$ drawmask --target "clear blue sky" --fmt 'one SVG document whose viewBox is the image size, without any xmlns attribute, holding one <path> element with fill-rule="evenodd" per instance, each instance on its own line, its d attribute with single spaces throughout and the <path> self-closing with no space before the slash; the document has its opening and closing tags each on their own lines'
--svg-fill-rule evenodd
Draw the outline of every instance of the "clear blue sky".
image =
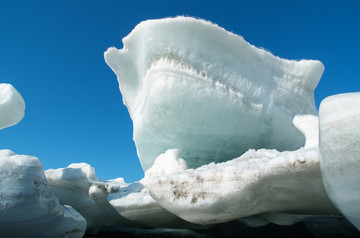
<svg viewBox="0 0 360 238">
<path fill-rule="evenodd" d="M 123 177 L 129 182 L 141 179 L 143 175 L 132 139 L 132 124 L 122 100 L 115 75 L 105 63 L 102 53 L 110 46 L 122 47 L 121 39 L 125 36 L 142 20 L 181 15 L 194 16 L 212 21 L 230 31 L 243 36 L 251 44 L 264 48 L 281 57 L 291 59 L 319 59 L 325 66 L 325 72 L 315 93 L 316 104 L 329 95 L 347 92 L 360 91 L 360 13 L 360 1 L 255 1 L 186 1 L 92 1 L 57 1 L 53 0 L 35 1 L 0 1 L 0 82 L 11 83 L 22 95 L 26 103 L 26 116 L 18 125 L 0 131 L 0 149 L 12 149 L 15 153 L 32 155 L 40 158 L 45 169 L 65 167 L 72 162 L 86 162 L 95 167 L 98 177 L 104 179 Z"/>
</svg>

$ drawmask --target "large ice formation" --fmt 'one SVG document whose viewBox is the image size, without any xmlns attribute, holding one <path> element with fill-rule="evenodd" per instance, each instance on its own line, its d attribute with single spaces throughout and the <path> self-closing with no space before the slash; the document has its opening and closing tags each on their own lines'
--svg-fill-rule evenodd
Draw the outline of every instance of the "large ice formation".
<svg viewBox="0 0 360 238">
<path fill-rule="evenodd" d="M 128 219 L 143 225 L 143 227 L 173 228 L 200 228 L 199 225 L 192 224 L 187 222 L 160 206 L 149 194 L 146 187 L 148 176 L 143 179 L 134 183 L 128 184 L 123 181 L 107 181 L 107 183 L 111 182 L 109 188 L 113 193 L 109 194 L 108 199 L 111 205 L 118 211 L 120 215 Z"/>
<path fill-rule="evenodd" d="M 79 238 L 83 236 L 86 228 L 86 221 L 79 213 L 69 206 L 62 206 L 51 191 L 46 180 L 41 162 L 34 157 L 23 155 L 17 155 L 9 150 L 0 150 L 0 237 L 40 237 L 44 238 L 53 237 L 68 237 Z"/>
<path fill-rule="evenodd" d="M 127 107 L 133 121 L 134 139 L 143 170 L 150 168 L 157 156 L 172 148 L 178 148 L 190 167 L 196 167 L 213 162 L 220 162 L 235 158 L 251 148 L 256 149 L 265 148 L 281 150 L 296 150 L 305 143 L 303 136 L 292 124 L 293 117 L 298 114 L 318 114 L 314 102 L 313 92 L 324 70 L 322 63 L 314 60 L 304 60 L 298 61 L 281 59 L 264 50 L 252 46 L 241 37 L 229 32 L 210 22 L 187 17 L 142 21 L 123 41 L 124 49 L 109 48 L 105 53 L 105 60 L 117 76 L 124 103 Z"/>
<path fill-rule="evenodd" d="M 336 206 L 346 217 L 351 222 L 360 230 L 360 146 L 360 93 L 347 93 L 328 97 L 321 102 L 320 109 L 320 162 L 322 174 L 326 190 L 331 200 Z"/>
<path fill-rule="evenodd" d="M 24 101 L 22 97 L 19 93 L 12 85 L 4 83 L 0 83 L 0 129 L 2 129 L 14 125 L 20 121 L 24 116 L 25 105 Z"/>
<path fill-rule="evenodd" d="M 224 222 L 243 217 L 258 215 L 274 223 L 281 224 L 288 223 L 292 220 L 296 221 L 315 215 L 326 215 L 339 214 L 328 198 L 324 188 L 320 172 L 317 143 L 313 134 L 317 134 L 317 117 L 309 115 L 295 118 L 296 123 L 303 131 L 307 133 L 306 138 L 312 138 L 313 148 L 301 148 L 295 151 L 278 152 L 277 150 L 250 150 L 240 157 L 233 160 L 217 164 L 212 163 L 201 167 L 165 176 L 155 176 L 150 178 L 147 185 L 150 194 L 161 206 L 185 220 L 196 224 L 210 224 Z M 315 131 L 305 128 L 315 128 Z"/>
<path fill-rule="evenodd" d="M 65 168 L 53 169 L 46 170 L 45 174 L 51 189 L 61 204 L 65 204 L 70 205 L 78 211 L 87 221 L 87 233 L 96 233 L 101 225 L 113 225 L 134 226 L 134 223 L 120 216 L 118 212 L 111 206 L 107 200 L 107 197 L 109 193 L 107 184 L 104 182 L 99 180 L 96 176 L 94 168 L 85 163 L 74 163 Z"/>
</svg>

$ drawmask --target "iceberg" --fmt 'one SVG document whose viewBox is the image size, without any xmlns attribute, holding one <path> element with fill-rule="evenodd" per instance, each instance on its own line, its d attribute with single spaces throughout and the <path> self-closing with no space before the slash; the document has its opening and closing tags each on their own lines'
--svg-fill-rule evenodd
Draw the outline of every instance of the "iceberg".
<svg viewBox="0 0 360 238">
<path fill-rule="evenodd" d="M 16 124 L 20 121 L 21 121 L 24 116 L 25 106 L 24 100 L 20 94 L 12 85 L 4 83 L 0 83 L 0 129 L 1 129 L 12 126 Z"/>
<path fill-rule="evenodd" d="M 347 93 L 328 97 L 321 102 L 320 109 L 320 162 L 322 174 L 326 190 L 331 200 L 346 218 L 355 226 L 360 230 L 360 185 L 359 181 L 360 177 L 360 134 L 359 130 L 360 126 L 360 93 Z"/>
<path fill-rule="evenodd" d="M 300 114 L 317 114 L 313 93 L 324 70 L 323 64 L 315 60 L 287 60 L 279 58 L 264 50 L 251 45 L 242 38 L 208 21 L 186 17 L 178 17 L 140 22 L 128 36 L 123 39 L 123 49 L 109 48 L 105 53 L 105 61 L 116 74 L 123 99 L 133 122 L 133 137 L 141 163 L 144 171 L 150 168 L 158 156 L 169 149 L 178 148 L 181 152 L 181 156 L 191 169 L 213 162 L 223 162 L 237 157 L 250 149 L 276 149 L 280 151 L 299 149 L 304 143 L 304 137 L 292 124 L 293 116 Z"/>
<path fill-rule="evenodd" d="M 294 118 L 295 124 L 305 132 L 305 137 L 311 139 L 312 148 L 301 148 L 295 151 L 288 151 L 280 152 L 276 150 L 261 149 L 256 151 L 252 149 L 236 159 L 218 164 L 213 163 L 199 167 L 168 175 L 163 175 L 150 177 L 147 186 L 150 195 L 163 207 L 172 213 L 189 222 L 197 224 L 210 224 L 227 222 L 235 219 L 253 216 L 258 216 L 273 223 L 287 225 L 318 215 L 326 216 L 339 214 L 327 196 L 322 180 L 319 162 L 318 143 L 314 139 L 317 132 L 317 124 L 318 118 L 311 115 L 305 115 Z M 314 132 L 311 128 L 315 128 Z"/>
<path fill-rule="evenodd" d="M 39 237 L 44 238 L 51 237 L 58 238 L 62 237 L 77 238 L 83 237 L 87 224 L 85 219 L 76 211 L 70 206 L 62 206 L 51 191 L 44 174 L 42 165 L 38 158 L 24 155 L 17 155 L 9 150 L 0 150 L 0 237 L 19 237 L 24 238 L 29 237 Z"/>
</svg>

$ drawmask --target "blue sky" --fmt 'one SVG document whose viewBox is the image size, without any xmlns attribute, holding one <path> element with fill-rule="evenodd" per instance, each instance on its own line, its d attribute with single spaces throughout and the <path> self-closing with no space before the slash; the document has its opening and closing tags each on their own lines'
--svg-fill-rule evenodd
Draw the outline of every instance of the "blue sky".
<svg viewBox="0 0 360 238">
<path fill-rule="evenodd" d="M 45 169 L 65 167 L 72 162 L 85 162 L 95 167 L 97 175 L 100 179 L 109 179 L 123 177 L 129 182 L 141 179 L 143 175 L 132 138 L 132 124 L 122 100 L 115 75 L 105 63 L 102 53 L 110 46 L 122 48 L 121 39 L 125 36 L 142 20 L 181 15 L 193 16 L 209 20 L 243 37 L 252 44 L 264 48 L 281 57 L 291 59 L 316 59 L 322 61 L 325 66 L 325 72 L 315 93 L 316 104 L 326 97 L 335 94 L 349 92 L 360 91 L 360 69 L 359 65 L 360 47 L 360 1 L 229 1 L 95 1 L 57 1 L 53 0 L 35 1 L 0 1 L 0 81 L 12 84 L 22 95 L 26 103 L 26 116 L 18 125 L 0 131 L 0 149 L 10 149 L 19 154 L 28 154 L 40 158 Z"/>
</svg>

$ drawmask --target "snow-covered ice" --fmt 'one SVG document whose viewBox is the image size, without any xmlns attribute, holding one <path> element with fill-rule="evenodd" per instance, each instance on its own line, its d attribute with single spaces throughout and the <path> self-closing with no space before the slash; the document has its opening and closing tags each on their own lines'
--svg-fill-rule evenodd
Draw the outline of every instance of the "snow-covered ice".
<svg viewBox="0 0 360 238">
<path fill-rule="evenodd" d="M 327 193 L 332 201 L 336 206 L 346 217 L 351 222 L 360 230 L 360 137 L 360 93 L 347 93 L 328 97 L 321 102 L 320 109 L 320 162 L 322 174 Z"/>
<path fill-rule="evenodd" d="M 151 167 L 157 157 L 168 149 L 176 148 L 182 151 L 180 155 L 191 169 L 208 163 L 226 161 L 239 156 L 249 149 L 269 148 L 281 151 L 299 149 L 304 143 L 304 137 L 292 124 L 293 117 L 298 114 L 317 114 L 313 93 L 324 70 L 322 63 L 315 60 L 304 60 L 298 61 L 281 59 L 264 50 L 251 45 L 241 37 L 227 31 L 213 23 L 188 17 L 177 17 L 142 22 L 127 36 L 123 39 L 124 49 L 109 48 L 105 53 L 105 60 L 117 76 L 124 103 L 127 107 L 133 121 L 135 145 L 144 171 Z"/>
<path fill-rule="evenodd" d="M 61 237 L 78 238 L 82 237 L 85 232 L 86 226 L 86 221 L 79 213 L 69 206 L 62 206 L 51 191 L 44 174 L 41 162 L 35 157 L 23 155 L 17 155 L 9 150 L 0 150 L 0 237 L 17 237 L 22 238 L 29 237 L 39 237 L 43 238 L 54 237 Z"/>
<path fill-rule="evenodd" d="M 111 205 L 118 211 L 120 215 L 128 219 L 139 223 L 139 225 L 143 224 L 144 227 L 175 228 L 199 228 L 199 225 L 189 223 L 168 211 L 159 205 L 149 194 L 146 187 L 148 176 L 143 179 L 134 183 L 128 184 L 123 181 L 111 181 L 109 188 L 113 193 L 109 194 L 108 199 Z M 170 156 L 176 154 L 174 150 L 167 154 Z M 158 171 L 162 171 L 158 169 L 152 172 Z"/>
<path fill-rule="evenodd" d="M 4 83 L 0 83 L 0 129 L 1 129 L 15 125 L 17 123 L 24 117 L 25 105 L 24 101 L 22 97 L 19 93 L 12 85 Z"/>
<path fill-rule="evenodd" d="M 322 182 L 319 164 L 317 141 L 312 148 L 301 148 L 295 151 L 280 152 L 276 150 L 250 150 L 238 158 L 222 163 L 205 165 L 196 169 L 192 169 L 166 176 L 155 176 L 148 179 L 147 188 L 152 197 L 162 206 L 169 211 L 190 222 L 200 224 L 208 224 L 226 222 L 234 219 L 262 214 L 269 214 L 261 217 L 276 224 L 289 223 L 291 216 L 294 221 L 314 215 L 326 215 L 339 214 L 328 198 Z M 315 128 L 317 124 L 313 123 L 318 119 L 310 116 L 297 117 L 297 124 L 304 132 L 309 133 L 305 138 L 314 138 L 313 133 L 317 134 L 317 127 L 313 132 L 305 127 Z"/>
<path fill-rule="evenodd" d="M 114 225 L 133 226 L 134 223 L 120 216 L 116 210 L 108 203 L 107 198 L 109 192 L 107 184 L 104 182 L 99 180 L 96 176 L 94 168 L 85 163 L 74 163 L 65 168 L 53 169 L 46 170 L 45 174 L 52 192 L 53 192 L 61 204 L 65 204 L 70 205 L 78 211 L 87 221 L 87 233 L 96 233 L 98 229 L 101 225 Z"/>
<path fill-rule="evenodd" d="M 155 176 L 161 176 L 183 171 L 187 169 L 189 169 L 185 160 L 181 158 L 179 158 L 180 152 L 178 149 L 170 149 L 165 152 L 165 153 L 158 156 L 154 162 L 154 163 L 151 168 L 145 171 L 145 177 L 148 178 Z"/>
</svg>

